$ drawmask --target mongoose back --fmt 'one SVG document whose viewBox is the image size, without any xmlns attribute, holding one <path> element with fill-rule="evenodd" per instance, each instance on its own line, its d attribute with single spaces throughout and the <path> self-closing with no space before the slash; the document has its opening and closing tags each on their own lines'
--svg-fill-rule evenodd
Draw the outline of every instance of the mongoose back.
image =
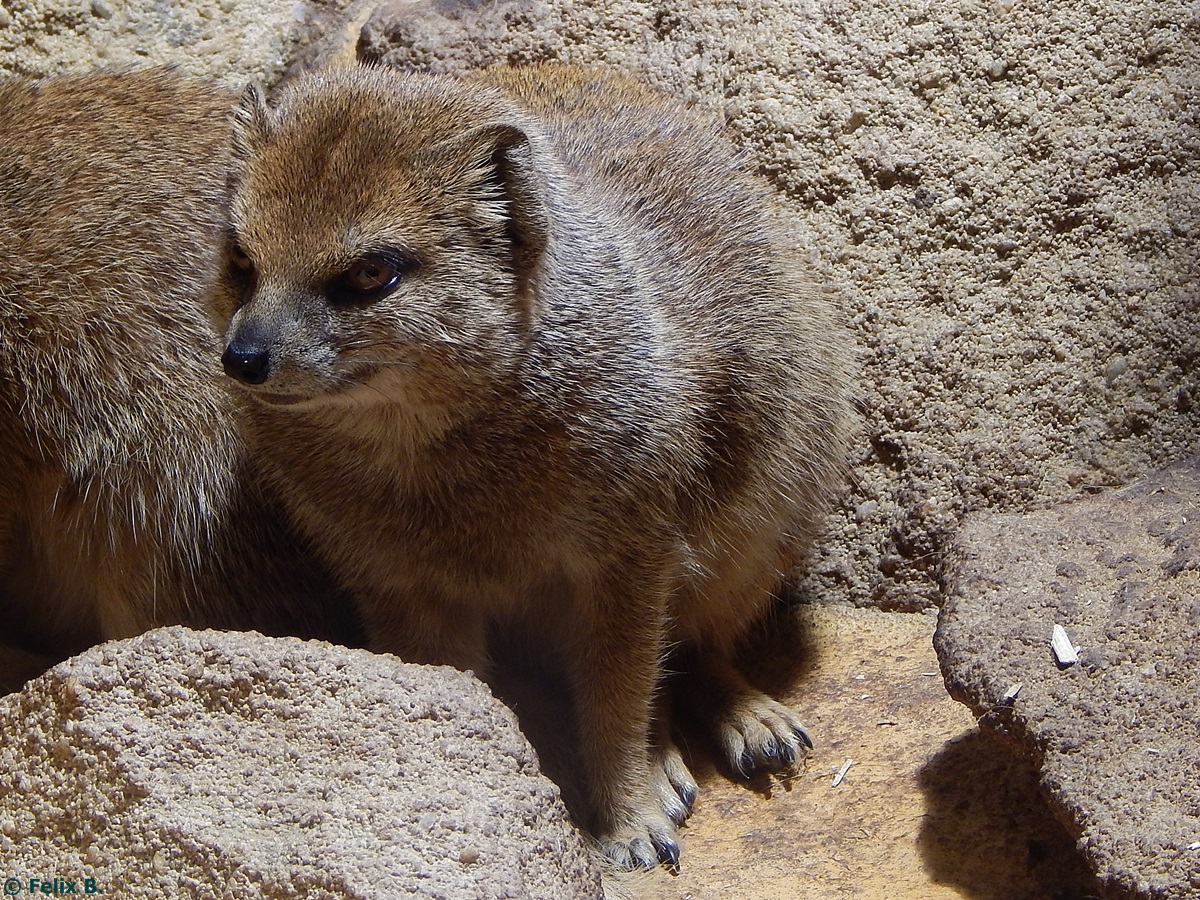
<svg viewBox="0 0 1200 900">
<path fill-rule="evenodd" d="M 235 130 L 235 191 L 222 313 L 229 321 L 223 365 L 247 389 L 254 456 L 304 529 L 358 600 L 370 647 L 409 659 L 487 671 L 489 626 L 531 619 L 550 637 L 573 693 L 593 827 L 605 852 L 622 868 L 678 862 L 675 825 L 687 816 L 697 789 L 666 729 L 662 666 L 668 651 L 694 659 L 689 668 L 731 767 L 743 772 L 787 769 L 811 744 L 795 713 L 750 687 L 734 663 L 734 651 L 808 547 L 839 481 L 852 428 L 850 352 L 829 299 L 809 282 L 765 189 L 746 173 L 719 129 L 699 113 L 618 75 L 545 66 L 481 71 L 461 80 L 360 67 L 298 77 L 268 104 L 251 88 L 243 100 Z"/>
<path fill-rule="evenodd" d="M 226 208 L 231 114 L 236 98 L 226 89 L 164 69 L 71 75 L 39 82 L 0 80 L 0 359 L 0 622 L 7 640 L 54 660 L 102 639 L 130 636 L 155 625 L 176 623 L 350 636 L 305 599 L 321 585 L 300 583 L 286 531 L 244 474 L 245 450 L 233 394 L 214 357 L 221 344 L 205 299 L 219 269 Z"/>
</svg>

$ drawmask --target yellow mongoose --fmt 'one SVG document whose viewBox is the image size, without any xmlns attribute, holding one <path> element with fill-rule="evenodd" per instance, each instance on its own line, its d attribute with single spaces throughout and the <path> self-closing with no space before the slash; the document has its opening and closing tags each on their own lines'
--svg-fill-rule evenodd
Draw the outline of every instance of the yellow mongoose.
<svg viewBox="0 0 1200 900">
<path fill-rule="evenodd" d="M 155 625 L 171 623 L 311 632 L 335 638 L 353 636 L 320 611 L 318 571 L 295 559 L 280 518 L 242 477 L 245 450 L 229 385 L 215 359 L 221 343 L 204 296 L 218 273 L 227 204 L 230 122 L 236 94 L 166 69 L 66 76 L 39 82 L 0 80 L 0 462 L 0 629 L 5 641 L 55 660 L 101 639 L 131 636 Z M 3 687 L 14 688 L 19 677 L 9 674 Z"/>
<path fill-rule="evenodd" d="M 578 713 L 582 759 L 595 829 L 605 852 L 623 868 L 678 862 L 675 823 L 686 817 L 697 788 L 663 727 L 666 711 L 656 704 L 668 647 L 695 656 L 694 672 L 730 764 L 740 771 L 786 769 L 810 744 L 795 713 L 751 688 L 733 665 L 732 652 L 806 548 L 839 481 L 852 420 L 848 346 L 829 301 L 808 283 L 762 188 L 742 171 L 733 152 L 708 119 L 617 75 L 546 66 L 482 71 L 462 80 L 362 68 L 305 75 L 281 90 L 271 106 L 250 88 L 235 123 L 236 180 L 223 315 L 229 319 L 224 366 L 247 390 L 254 453 L 298 523 L 358 599 L 369 646 L 401 657 L 487 671 L 487 627 L 512 619 L 534 620 L 566 670 Z"/>
</svg>

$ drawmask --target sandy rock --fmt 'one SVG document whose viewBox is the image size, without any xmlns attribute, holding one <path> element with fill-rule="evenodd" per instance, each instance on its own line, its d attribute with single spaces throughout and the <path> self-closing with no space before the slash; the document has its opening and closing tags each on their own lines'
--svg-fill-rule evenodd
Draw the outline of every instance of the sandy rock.
<svg viewBox="0 0 1200 900">
<path fill-rule="evenodd" d="M 127 641 L 104 644 L 62 664 L 17 693 L 0 699 L 0 876 L 20 879 L 23 893 L 30 878 L 73 880 L 82 895 L 86 877 L 108 895 L 215 898 L 309 897 L 338 898 L 600 898 L 599 880 L 585 844 L 568 820 L 556 788 L 539 773 L 536 758 L 510 713 L 474 678 L 447 668 L 403 665 L 393 658 L 292 639 L 168 628 Z"/>
<path fill-rule="evenodd" d="M 970 520 L 958 541 L 957 562 L 949 576 L 950 596 L 942 610 L 935 643 L 949 690 L 981 716 L 981 727 L 1010 738 L 1016 747 L 1041 765 L 1041 780 L 1061 818 L 1080 836 L 1079 846 L 1095 870 L 1108 897 L 1171 900 L 1200 896 L 1200 458 L 1144 478 L 1126 489 L 1027 515 L 983 515 Z M 1078 663 L 1064 666 L 1054 655 L 1050 639 L 1057 624 L 1080 653 Z"/>
<path fill-rule="evenodd" d="M 759 169 L 791 200 L 815 269 L 840 287 L 863 349 L 865 430 L 851 490 L 807 588 L 819 596 L 893 608 L 919 608 L 940 602 L 939 572 L 958 519 L 972 510 L 1030 508 L 1126 482 L 1196 445 L 1200 308 L 1196 299 L 1200 224 L 1200 129 L 1200 54 L 1196 8 L 1183 0 L 973 0 L 933 6 L 925 0 L 730 0 L 541 0 L 357 2 L 352 18 L 367 25 L 339 52 L 427 70 L 458 71 L 475 65 L 546 58 L 617 66 L 721 112 Z"/>
<path fill-rule="evenodd" d="M 309 22 L 326 4 L 299 5 L 293 0 L 189 0 L 185 3 L 169 3 L 156 0 L 6 0 L 0 7 L 0 73 L 38 77 L 108 65 L 176 64 L 185 71 L 238 85 L 253 80 L 271 83 L 279 78 L 296 49 L 309 36 Z"/>
<path fill-rule="evenodd" d="M 437 73 L 460 73 L 496 65 L 524 65 L 556 58 L 565 50 L 565 40 L 558 31 L 545 25 L 556 13 L 542 0 L 492 0 L 478 5 L 455 0 L 394 0 L 371 10 L 358 37 L 356 49 L 358 59 Z"/>
</svg>

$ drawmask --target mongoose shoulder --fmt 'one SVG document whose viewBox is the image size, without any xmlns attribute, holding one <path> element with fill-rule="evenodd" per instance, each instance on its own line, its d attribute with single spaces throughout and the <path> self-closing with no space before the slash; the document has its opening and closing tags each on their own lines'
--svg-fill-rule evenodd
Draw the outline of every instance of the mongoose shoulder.
<svg viewBox="0 0 1200 900">
<path fill-rule="evenodd" d="M 165 69 L 96 72 L 32 82 L 16 78 L 0 81 L 0 398 L 0 620 L 9 639 L 54 659 L 104 638 L 124 637 L 167 623 L 292 630 L 281 609 L 268 609 L 280 596 L 257 568 L 288 570 L 275 562 L 288 541 L 244 474 L 246 454 L 232 393 L 213 356 L 220 343 L 205 297 L 217 276 L 226 211 L 231 114 L 236 97 L 224 88 Z"/>
<path fill-rule="evenodd" d="M 245 387 L 254 456 L 306 532 L 357 599 L 371 646 L 407 658 L 487 671 L 487 628 L 515 618 L 535 619 L 552 638 L 576 700 L 593 825 L 608 855 L 625 867 L 678 861 L 674 824 L 686 817 L 697 788 L 668 735 L 660 692 L 666 648 L 693 655 L 721 746 L 736 770 L 788 768 L 809 742 L 795 713 L 751 688 L 732 662 L 737 643 L 763 614 L 781 579 L 802 558 L 841 479 L 852 424 L 850 347 L 829 297 L 809 280 L 769 197 L 708 117 L 624 77 L 563 66 L 482 71 L 460 80 L 377 69 L 333 70 L 297 78 L 268 104 L 251 89 L 237 114 L 231 239 L 219 311 L 228 321 L 225 370 Z"/>
</svg>

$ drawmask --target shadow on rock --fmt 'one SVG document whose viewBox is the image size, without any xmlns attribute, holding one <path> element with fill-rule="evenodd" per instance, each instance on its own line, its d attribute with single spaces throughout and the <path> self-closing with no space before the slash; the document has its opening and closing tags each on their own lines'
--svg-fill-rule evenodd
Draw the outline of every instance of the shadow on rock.
<svg viewBox="0 0 1200 900">
<path fill-rule="evenodd" d="M 919 834 L 919 847 L 925 866 L 935 882 L 955 887 L 972 900 L 1081 900 L 1100 896 L 1098 888 L 1070 833 L 1057 821 L 1041 796 L 1036 769 L 995 740 L 975 730 L 951 741 L 923 767 L 918 778 L 928 810 Z"/>
</svg>

